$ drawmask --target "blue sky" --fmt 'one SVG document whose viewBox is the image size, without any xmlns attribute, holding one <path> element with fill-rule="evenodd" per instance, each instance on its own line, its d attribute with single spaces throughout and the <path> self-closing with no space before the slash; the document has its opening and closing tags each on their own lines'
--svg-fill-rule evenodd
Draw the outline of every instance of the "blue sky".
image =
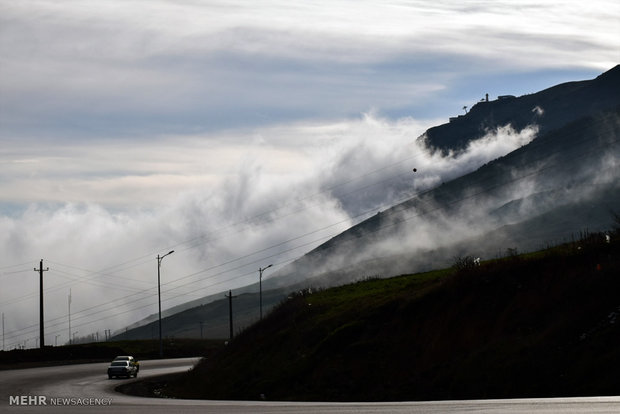
<svg viewBox="0 0 620 414">
<path fill-rule="evenodd" d="M 121 278 L 129 291 L 149 285 L 153 256 L 173 245 L 188 249 L 168 259 L 180 278 L 196 273 L 202 278 L 209 268 L 336 223 L 324 237 L 354 224 L 358 210 L 386 207 L 403 194 L 403 174 L 411 170 L 406 160 L 424 165 L 432 159 L 418 154 L 413 142 L 424 130 L 447 120 L 484 96 L 529 94 L 561 82 L 593 78 L 620 62 L 620 6 L 614 0 L 574 1 L 316 1 L 312 2 L 252 1 L 0 1 L 0 161 L 3 171 L 0 181 L 0 279 L 11 284 L 22 264 L 45 258 L 56 263 L 56 280 L 50 271 L 50 302 L 65 303 L 68 286 L 75 288 L 74 308 L 79 310 L 108 279 Z M 427 172 L 425 186 L 468 170 L 513 148 L 509 146 L 477 151 L 482 155 Z M 30 314 L 35 284 L 24 287 L 23 300 L 13 303 L 2 288 L 0 307 L 6 314 Z M 399 176 L 390 191 L 379 185 L 354 194 L 330 189 L 337 185 Z M 204 287 L 203 294 L 252 281 L 241 277 L 246 270 L 230 271 Z M 113 328 L 155 310 L 146 306 L 119 319 L 95 322 L 81 331 Z M 248 227 L 246 220 L 267 212 L 273 220 L 268 229 Z M 314 247 L 311 239 L 281 260 L 286 261 Z M 130 261 L 133 267 L 120 267 L 113 276 L 100 270 Z M 11 325 L 27 326 L 29 322 L 11 318 Z M 189 248 L 192 239 L 200 240 L 198 248 Z M 184 300 L 180 297 L 169 300 L 169 306 Z"/>
</svg>

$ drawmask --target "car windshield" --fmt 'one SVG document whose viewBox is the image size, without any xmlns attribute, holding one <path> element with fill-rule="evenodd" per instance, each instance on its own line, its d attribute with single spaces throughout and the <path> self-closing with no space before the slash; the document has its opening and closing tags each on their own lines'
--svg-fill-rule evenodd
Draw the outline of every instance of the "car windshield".
<svg viewBox="0 0 620 414">
<path fill-rule="evenodd" d="M 111 366 L 126 366 L 128 363 L 125 361 L 122 361 L 118 362 L 112 362 Z"/>
</svg>

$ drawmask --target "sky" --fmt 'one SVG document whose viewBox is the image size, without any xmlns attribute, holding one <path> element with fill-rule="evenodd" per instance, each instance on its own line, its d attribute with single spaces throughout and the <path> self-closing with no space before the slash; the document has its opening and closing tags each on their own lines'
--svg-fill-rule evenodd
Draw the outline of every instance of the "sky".
<svg viewBox="0 0 620 414">
<path fill-rule="evenodd" d="M 38 263 L 44 258 L 45 276 L 46 343 L 66 343 L 70 336 L 103 335 L 106 329 L 114 331 L 157 311 L 156 255 L 176 251 L 162 261 L 162 308 L 257 281 L 259 267 L 274 263 L 264 277 L 357 222 L 419 191 L 471 170 L 532 140 L 531 131 L 494 135 L 469 153 L 438 161 L 415 141 L 428 128 L 445 122 L 486 96 L 529 94 L 563 82 L 592 78 L 620 63 L 620 5 L 615 0 L 569 1 L 337 1 L 290 2 L 278 1 L 176 1 L 0 0 L 0 310 L 4 315 L 5 349 L 38 345 Z M 73 327 L 68 329 L 70 290 Z M 414 180 L 411 168 L 420 167 Z"/>
</svg>

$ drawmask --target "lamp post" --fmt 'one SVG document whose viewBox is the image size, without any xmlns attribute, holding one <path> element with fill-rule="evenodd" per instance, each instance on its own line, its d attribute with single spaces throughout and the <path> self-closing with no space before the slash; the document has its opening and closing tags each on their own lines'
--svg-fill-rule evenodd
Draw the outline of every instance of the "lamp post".
<svg viewBox="0 0 620 414">
<path fill-rule="evenodd" d="M 163 350 L 162 333 L 161 310 L 161 299 L 160 278 L 160 274 L 161 262 L 163 258 L 175 252 L 172 250 L 166 254 L 162 256 L 158 255 L 157 257 L 158 267 L 158 297 L 159 319 L 159 352 L 160 358 L 163 358 Z"/>
<path fill-rule="evenodd" d="M 270 264 L 264 268 L 259 268 L 259 290 L 260 310 L 260 320 L 262 320 L 263 313 L 262 308 L 262 277 L 263 271 L 273 266 Z"/>
</svg>

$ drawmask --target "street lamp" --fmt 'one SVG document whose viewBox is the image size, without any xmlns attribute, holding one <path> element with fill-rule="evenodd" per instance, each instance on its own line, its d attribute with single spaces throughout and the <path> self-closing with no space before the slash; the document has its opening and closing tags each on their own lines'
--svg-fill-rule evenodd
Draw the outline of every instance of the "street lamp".
<svg viewBox="0 0 620 414">
<path fill-rule="evenodd" d="M 260 320 L 262 320 L 263 313 L 262 308 L 262 277 L 263 271 L 273 266 L 270 264 L 264 268 L 260 268 L 259 266 L 259 288 L 260 308 Z"/>
<path fill-rule="evenodd" d="M 159 316 L 159 352 L 160 358 L 163 358 L 163 349 L 162 334 L 161 311 L 161 300 L 160 277 L 160 272 L 161 262 L 163 258 L 175 252 L 172 250 L 166 254 L 162 256 L 158 255 L 157 257 L 158 267 L 158 294 Z"/>
</svg>

